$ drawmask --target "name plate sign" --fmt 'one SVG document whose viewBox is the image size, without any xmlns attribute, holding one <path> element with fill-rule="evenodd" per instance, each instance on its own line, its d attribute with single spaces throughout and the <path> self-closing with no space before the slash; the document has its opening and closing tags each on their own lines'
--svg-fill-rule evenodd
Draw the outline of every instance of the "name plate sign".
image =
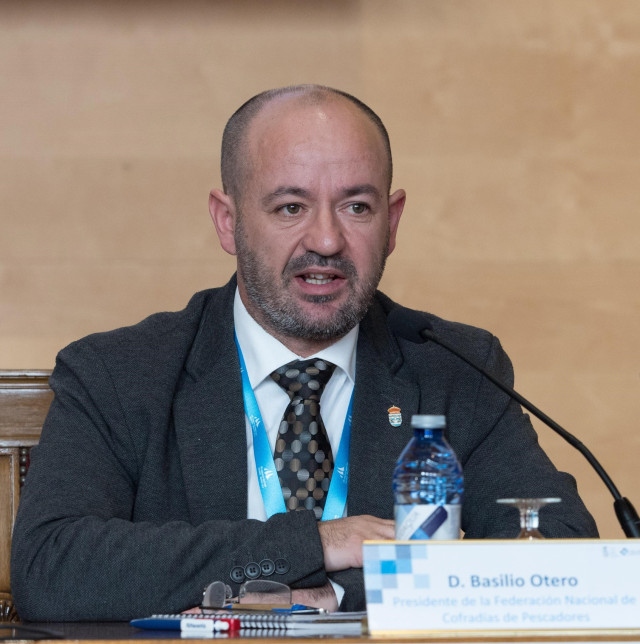
<svg viewBox="0 0 640 644">
<path fill-rule="evenodd" d="M 631 631 L 640 635 L 640 540 L 577 540 L 526 540 L 439 541 L 368 541 L 363 544 L 364 570 L 369 631 L 373 634 L 393 635 L 434 632 L 509 631 L 539 632 L 578 631 Z"/>
</svg>

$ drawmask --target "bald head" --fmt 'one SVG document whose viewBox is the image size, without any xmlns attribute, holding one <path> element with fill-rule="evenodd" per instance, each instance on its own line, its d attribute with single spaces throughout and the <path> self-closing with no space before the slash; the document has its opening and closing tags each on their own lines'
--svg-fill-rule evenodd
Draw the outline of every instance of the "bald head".
<svg viewBox="0 0 640 644">
<path fill-rule="evenodd" d="M 224 191 L 238 202 L 244 190 L 244 183 L 249 176 L 251 169 L 251 157 L 247 143 L 247 135 L 254 120 L 269 105 L 279 101 L 295 100 L 308 105 L 320 105 L 336 101 L 344 101 L 354 106 L 375 126 L 385 150 L 388 164 L 388 183 L 387 190 L 390 191 L 392 176 L 392 160 L 389 137 L 385 127 L 380 118 L 365 104 L 350 94 L 328 87 L 316 85 L 299 85 L 265 91 L 248 100 L 230 118 L 223 133 L 221 157 L 221 172 Z"/>
</svg>

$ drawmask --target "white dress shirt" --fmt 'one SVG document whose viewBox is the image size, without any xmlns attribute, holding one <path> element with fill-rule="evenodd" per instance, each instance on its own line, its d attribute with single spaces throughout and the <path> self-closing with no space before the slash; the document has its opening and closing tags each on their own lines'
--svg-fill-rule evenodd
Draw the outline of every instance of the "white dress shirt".
<svg viewBox="0 0 640 644">
<path fill-rule="evenodd" d="M 242 351 L 250 383 L 252 387 L 260 410 L 272 453 L 274 449 L 279 426 L 289 401 L 288 395 L 269 375 L 279 367 L 293 360 L 302 359 L 264 330 L 249 314 L 236 290 L 234 305 L 234 322 L 237 339 Z M 335 459 L 341 439 L 344 423 L 355 380 L 356 347 L 359 327 L 357 326 L 345 336 L 327 348 L 309 357 L 317 357 L 335 364 L 336 368 L 321 397 L 321 412 Z M 248 496 L 247 518 L 266 520 L 266 513 L 258 483 L 251 427 L 245 413 L 246 428 Z"/>
</svg>

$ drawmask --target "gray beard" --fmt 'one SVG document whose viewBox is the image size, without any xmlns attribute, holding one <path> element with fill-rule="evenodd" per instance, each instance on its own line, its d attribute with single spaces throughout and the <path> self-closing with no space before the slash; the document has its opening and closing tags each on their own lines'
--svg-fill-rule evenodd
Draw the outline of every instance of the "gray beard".
<svg viewBox="0 0 640 644">
<path fill-rule="evenodd" d="M 277 283 L 271 279 L 261 267 L 254 254 L 247 247 L 242 228 L 238 221 L 236 232 L 236 246 L 239 271 L 249 298 L 261 314 L 262 318 L 259 322 L 278 335 L 316 341 L 323 341 L 341 338 L 359 323 L 366 313 L 372 301 L 385 267 L 387 253 L 383 252 L 377 271 L 369 280 L 359 284 L 357 270 L 350 260 L 339 257 L 324 257 L 311 251 L 290 261 L 286 266 Z M 311 266 L 329 267 L 341 271 L 350 282 L 351 294 L 343 306 L 328 320 L 315 320 L 310 318 L 287 293 L 287 286 L 294 278 L 295 274 Z M 318 304 L 331 303 L 333 296 L 308 296 L 306 301 Z"/>
</svg>

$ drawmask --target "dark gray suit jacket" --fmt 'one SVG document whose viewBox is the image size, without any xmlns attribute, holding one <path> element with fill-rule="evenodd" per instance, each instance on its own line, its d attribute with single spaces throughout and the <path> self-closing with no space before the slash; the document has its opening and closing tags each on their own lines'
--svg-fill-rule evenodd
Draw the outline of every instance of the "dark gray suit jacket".
<svg viewBox="0 0 640 644">
<path fill-rule="evenodd" d="M 242 577 L 258 574 L 298 587 L 320 586 L 327 580 L 316 522 L 311 512 L 280 513 L 263 522 L 246 519 L 247 502 L 245 421 L 238 358 L 234 344 L 232 305 L 236 283 L 234 278 L 225 287 L 196 294 L 182 312 L 155 314 L 135 326 L 86 337 L 61 351 L 50 382 L 56 394 L 38 446 L 34 448 L 13 537 L 12 586 L 17 609 L 24 620 L 121 620 L 153 613 L 178 611 L 199 604 L 204 585 L 218 579 L 231 584 L 235 592 Z M 388 311 L 396 305 L 379 293 L 362 323 L 358 343 L 347 512 L 393 518 L 391 476 L 397 457 L 411 436 L 409 421 L 414 413 L 447 414 L 449 438 L 464 468 L 465 490 L 462 526 L 467 538 L 509 537 L 518 532 L 516 511 L 496 504 L 494 499 L 506 496 L 561 496 L 564 503 L 546 508 L 543 524 L 550 537 L 596 536 L 595 524 L 579 499 L 572 478 L 557 471 L 539 447 L 535 433 L 520 407 L 464 364 L 432 343 L 415 344 L 392 337 L 385 322 Z M 512 380 L 511 364 L 495 338 L 486 332 L 424 314 L 433 329 L 504 380 Z M 342 609 L 363 608 L 362 574 L 352 569 L 331 576 L 346 588 Z M 403 422 L 400 428 L 390 426 L 387 409 L 393 405 L 401 407 Z"/>
</svg>

